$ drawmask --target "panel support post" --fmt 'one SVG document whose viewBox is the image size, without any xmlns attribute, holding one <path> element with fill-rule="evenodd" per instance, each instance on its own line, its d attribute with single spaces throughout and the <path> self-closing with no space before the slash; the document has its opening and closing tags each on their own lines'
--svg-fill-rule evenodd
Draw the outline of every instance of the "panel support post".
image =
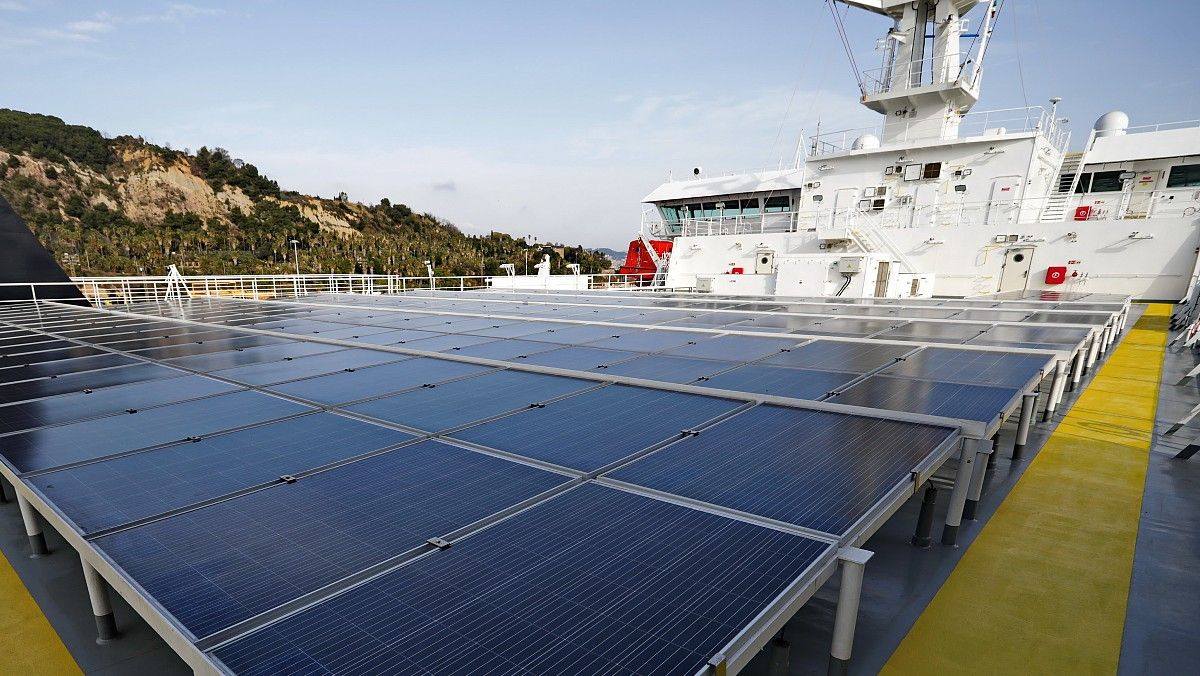
<svg viewBox="0 0 1200 676">
<path fill-rule="evenodd" d="M 916 530 L 911 540 L 912 545 L 919 548 L 929 548 L 932 543 L 932 529 L 938 491 L 936 486 L 931 482 L 927 482 L 918 518 Z"/>
<path fill-rule="evenodd" d="M 789 673 L 790 657 L 790 642 L 780 636 L 774 639 L 771 644 L 770 660 L 768 670 L 768 676 L 785 676 Z"/>
<path fill-rule="evenodd" d="M 1043 421 L 1048 421 L 1053 417 L 1061 398 L 1065 388 L 1066 376 L 1066 361 L 1056 361 L 1054 373 L 1049 392 L 1047 401 L 1047 405 L 1043 415 Z"/>
<path fill-rule="evenodd" d="M 108 592 L 108 585 L 96 570 L 86 559 L 81 556 L 81 562 L 90 601 L 97 629 L 97 644 L 105 645 L 119 636 Z"/>
<path fill-rule="evenodd" d="M 993 452 L 988 454 L 986 465 L 986 471 L 994 470 L 996 463 L 998 454 Z M 999 446 L 999 439 L 1000 433 L 999 429 L 990 439 L 992 449 L 997 449 Z"/>
<path fill-rule="evenodd" d="M 975 521 L 978 504 L 980 500 L 988 463 L 991 457 L 995 455 L 996 448 L 994 440 L 986 440 L 975 444 L 976 457 L 971 477 L 966 501 L 964 505 L 963 518 Z"/>
<path fill-rule="evenodd" d="M 18 503 L 30 546 L 30 558 L 39 558 L 49 553 L 39 517 L 33 507 L 20 492 L 16 490 Z"/>
<path fill-rule="evenodd" d="M 1071 375 L 1070 383 L 1068 391 L 1074 392 L 1081 381 L 1084 370 L 1086 357 L 1086 349 L 1081 349 L 1076 354 L 1073 361 Z"/>
<path fill-rule="evenodd" d="M 979 440 L 964 440 L 956 476 L 950 499 L 946 521 L 942 536 L 942 544 L 949 546 L 956 546 L 957 536 L 974 467 L 976 455 L 975 446 Z"/>
<path fill-rule="evenodd" d="M 1098 337 L 1093 336 L 1090 342 L 1088 360 L 1086 365 L 1088 369 L 1093 368 L 1098 359 L 1099 353 L 1099 342 Z"/>
<path fill-rule="evenodd" d="M 1019 460 L 1022 456 L 1025 447 L 1028 441 L 1029 433 L 1035 412 L 1037 393 L 1026 393 L 1022 398 L 1020 413 L 1016 435 L 1012 451 L 1012 460 Z"/>
<path fill-rule="evenodd" d="M 840 549 L 838 554 L 841 570 L 839 597 L 834 623 L 832 644 L 828 669 L 830 676 L 842 676 L 848 673 L 859 606 L 865 565 L 874 553 L 861 549 L 848 547 Z"/>
<path fill-rule="evenodd" d="M 6 482 L 0 477 L 0 504 L 7 503 L 9 502 L 7 493 Z"/>
</svg>

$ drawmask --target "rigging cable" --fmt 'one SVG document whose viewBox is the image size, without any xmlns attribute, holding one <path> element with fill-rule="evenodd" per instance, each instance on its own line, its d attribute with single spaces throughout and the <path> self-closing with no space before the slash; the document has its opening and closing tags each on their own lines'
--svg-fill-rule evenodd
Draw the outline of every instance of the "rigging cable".
<svg viewBox="0 0 1200 676">
<path fill-rule="evenodd" d="M 1019 40 L 1017 12 L 1014 7 L 1013 14 L 1013 32 L 1019 80 L 1023 98 L 1024 106 L 1028 109 L 1029 105 L 1023 69 L 1023 64 L 1021 56 L 1021 48 Z"/>
<path fill-rule="evenodd" d="M 866 97 L 867 93 L 862 77 L 861 73 L 854 57 L 842 18 L 838 13 L 834 5 L 835 0 L 826 0 L 826 4 L 834 20 L 838 35 L 842 43 L 862 95 Z"/>
</svg>

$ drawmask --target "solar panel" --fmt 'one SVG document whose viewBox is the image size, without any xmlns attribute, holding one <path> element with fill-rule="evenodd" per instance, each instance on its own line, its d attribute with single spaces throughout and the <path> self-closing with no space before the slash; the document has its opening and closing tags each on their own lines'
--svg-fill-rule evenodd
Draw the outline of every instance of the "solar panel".
<svg viewBox="0 0 1200 676">
<path fill-rule="evenodd" d="M 894 340 L 905 340 L 960 343 L 977 336 L 988 327 L 984 324 L 958 324 L 950 322 L 911 322 L 881 334 L 877 337 Z"/>
<path fill-rule="evenodd" d="M 800 369 L 788 367 L 751 364 L 722 373 L 697 384 L 702 386 L 739 391 L 802 399 L 818 399 L 860 376 L 860 374 Z"/>
<path fill-rule="evenodd" d="M 443 351 L 448 352 L 475 345 L 491 342 L 494 338 L 482 336 L 448 334 L 441 336 L 405 341 L 403 347 L 434 352 Z"/>
<path fill-rule="evenodd" d="M 517 410 L 567 394 L 598 386 L 597 382 L 531 373 L 508 371 L 500 371 L 483 376 L 411 391 L 406 393 L 349 406 L 349 410 L 416 429 L 437 432 L 510 411 Z"/>
<path fill-rule="evenodd" d="M 916 349 L 910 346 L 881 343 L 857 342 L 846 342 L 827 340 L 818 340 L 765 359 L 760 363 L 795 367 L 865 373 L 881 367 Z"/>
<path fill-rule="evenodd" d="M 92 347 L 78 346 L 62 347 L 55 349 L 42 349 L 35 345 L 36 350 L 31 351 L 24 348 L 17 348 L 12 351 L 0 356 L 0 369 L 23 366 L 29 364 L 41 363 L 94 355 L 105 354 L 102 350 Z"/>
<path fill-rule="evenodd" d="M 242 335 L 237 337 L 217 340 L 210 340 L 159 347 L 133 350 L 137 355 L 149 358 L 163 360 L 205 354 L 230 350 L 250 348 L 287 342 L 285 339 L 261 335 Z"/>
<path fill-rule="evenodd" d="M 308 470 L 413 439 L 412 435 L 330 413 L 318 413 L 203 438 L 197 442 L 184 442 L 166 447 L 38 475 L 29 479 L 85 533 L 92 533 L 185 507 Z"/>
<path fill-rule="evenodd" d="M 596 370 L 598 367 L 623 361 L 640 355 L 639 353 L 586 347 L 566 347 L 556 350 L 536 353 L 524 358 L 520 358 L 509 360 L 552 367 L 585 371 Z"/>
<path fill-rule="evenodd" d="M 461 674 L 478 672 L 694 674 L 793 582 L 833 551 L 828 544 L 589 483 L 530 510 L 217 650 L 216 657 L 238 674 L 386 672 Z"/>
<path fill-rule="evenodd" d="M 619 336 L 594 341 L 588 346 L 603 348 L 624 350 L 638 352 L 657 352 L 666 349 L 685 345 L 692 342 L 710 338 L 711 334 L 692 332 L 657 330 L 641 330 L 623 333 Z"/>
<path fill-rule="evenodd" d="M 606 367 L 602 372 L 606 375 L 615 375 L 677 383 L 690 383 L 702 377 L 709 376 L 736 366 L 737 362 L 659 355 L 648 355 Z"/>
<path fill-rule="evenodd" d="M 914 467 L 958 437 L 954 429 L 839 414 L 765 406 L 755 407 L 610 473 L 611 478 L 841 536 L 895 486 L 911 480 L 910 472 Z"/>
<path fill-rule="evenodd" d="M 331 352 L 342 349 L 334 345 L 290 340 L 283 343 L 255 347 L 241 348 L 208 354 L 200 354 L 166 360 L 169 364 L 191 369 L 205 371 L 213 371 L 260 363 L 264 363 L 316 354 Z"/>
<path fill-rule="evenodd" d="M 465 347 L 457 351 L 458 354 L 490 359 L 509 360 L 524 355 L 526 356 L 561 348 L 559 344 L 519 339 L 496 339 L 489 342 Z"/>
<path fill-rule="evenodd" d="M 0 406 L 0 433 L 6 434 L 38 427 L 61 424 L 104 415 L 123 413 L 129 408 L 137 409 L 207 396 L 238 389 L 236 386 L 200 376 L 185 376 L 180 372 L 181 377 L 147 381 L 123 386 L 91 390 L 42 399 L 36 401 Z M 5 445 L 0 440 L 0 449 Z"/>
<path fill-rule="evenodd" d="M 25 380 L 55 376 L 59 376 L 72 373 L 122 366 L 137 363 L 135 359 L 118 354 L 105 353 L 96 355 L 61 360 L 52 362 L 12 367 L 0 370 L 0 384 L 9 383 Z"/>
<path fill-rule="evenodd" d="M 494 421 L 455 432 L 450 436 L 470 442 L 583 471 L 595 470 L 658 443 L 678 436 L 682 430 L 690 429 L 740 406 L 742 402 L 712 397 L 615 385 L 575 396 Z"/>
<path fill-rule="evenodd" d="M 388 352 L 363 349 L 346 349 L 331 352 L 284 360 L 256 364 L 210 372 L 214 375 L 253 385 L 267 385 L 317 375 L 336 372 L 348 368 L 356 368 L 405 359 L 404 355 Z"/>
<path fill-rule="evenodd" d="M 424 358 L 404 358 L 400 355 L 393 355 L 400 361 L 279 384 L 270 386 L 271 390 L 328 405 L 368 398 L 419 386 L 487 372 L 490 367 L 438 359 Z"/>
<path fill-rule="evenodd" d="M 837 403 L 932 415 L 990 423 L 1013 402 L 1020 391 L 1014 388 L 914 380 L 875 375 L 851 387 L 830 400 Z"/>
<path fill-rule="evenodd" d="M 890 376 L 901 376 L 946 382 L 973 383 L 1022 388 L 1045 369 L 1048 359 L 1045 355 L 1013 354 L 1003 352 L 962 350 L 929 347 L 886 369 L 883 373 Z"/>
<path fill-rule="evenodd" d="M 313 475 L 95 539 L 94 543 L 197 637 L 203 637 L 421 545 L 429 538 L 440 536 L 565 483 L 565 476 L 434 441 L 425 441 Z"/>
<path fill-rule="evenodd" d="M 792 339 L 787 339 L 732 335 L 725 335 L 700 340 L 692 344 L 666 350 L 665 354 L 679 356 L 718 359 L 728 359 L 732 354 L 742 361 L 750 361 L 771 355 L 795 346 L 799 341 Z"/>
<path fill-rule="evenodd" d="M 241 391 L 197 400 L 141 410 L 133 414 L 118 415 L 41 429 L 3 438 L 0 442 L 0 453 L 21 473 L 95 459 L 114 454 L 182 440 L 240 426 L 253 424 L 302 412 L 309 408 L 285 400 L 249 391 Z"/>
<path fill-rule="evenodd" d="M 176 377 L 183 374 L 181 371 L 145 362 L 135 362 L 128 366 L 60 375 L 56 377 L 0 385 L 0 400 L 7 402 L 16 402 L 68 393 L 82 392 L 86 389 L 95 389 L 156 379 Z"/>
</svg>

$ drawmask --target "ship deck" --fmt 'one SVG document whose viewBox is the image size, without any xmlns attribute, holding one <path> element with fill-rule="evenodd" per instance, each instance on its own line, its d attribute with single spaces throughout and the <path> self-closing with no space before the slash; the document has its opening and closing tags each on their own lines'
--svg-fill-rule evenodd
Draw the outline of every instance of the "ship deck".
<svg viewBox="0 0 1200 676">
<path fill-rule="evenodd" d="M 909 500 L 862 545 L 875 553 L 864 584 L 851 672 L 963 670 L 987 663 L 997 672 L 1024 671 L 1034 661 L 1049 670 L 1135 673 L 1182 670 L 1200 659 L 1200 649 L 1183 635 L 1194 608 L 1200 607 L 1200 588 L 1192 576 L 1200 559 L 1200 460 L 1174 459 L 1189 439 L 1189 427 L 1168 438 L 1160 434 L 1195 405 L 1196 384 L 1174 385 L 1200 361 L 1190 350 L 1165 349 L 1168 306 L 1134 306 L 1127 331 L 1099 368 L 1085 376 L 1087 386 L 1067 395 L 1053 425 L 1035 426 L 1021 461 L 998 453 L 974 521 L 964 521 L 957 547 L 914 548 L 909 542 L 921 501 L 920 492 Z M 143 620 L 115 594 L 113 598 L 120 639 L 98 646 L 79 558 L 53 529 L 46 529 L 51 555 L 31 560 L 16 503 L 0 503 L 0 600 L 5 608 L 0 651 L 8 671 L 53 673 L 186 673 L 189 669 Z M 767 674 L 785 651 L 790 654 L 789 674 L 824 673 L 838 592 L 836 575 L 796 614 L 776 641 L 748 666 L 746 673 Z M 1001 427 L 999 448 L 1009 448 L 1016 425 L 1012 421 Z"/>
</svg>

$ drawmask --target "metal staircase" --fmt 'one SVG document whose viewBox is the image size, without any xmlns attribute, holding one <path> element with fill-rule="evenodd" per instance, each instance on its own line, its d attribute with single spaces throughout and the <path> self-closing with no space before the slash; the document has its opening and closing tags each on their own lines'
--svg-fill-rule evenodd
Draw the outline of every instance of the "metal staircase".
<svg viewBox="0 0 1200 676">
<path fill-rule="evenodd" d="M 916 273 L 920 272 L 913 263 L 887 235 L 879 229 L 871 226 L 863 227 L 856 227 L 850 226 L 849 233 L 852 241 L 865 253 L 880 253 L 888 255 L 894 260 L 899 262 L 901 266 L 901 272 L 910 273 Z"/>
<path fill-rule="evenodd" d="M 1058 183 L 1053 192 L 1048 196 L 1041 212 L 1039 220 L 1047 223 L 1063 221 L 1066 215 L 1067 205 L 1079 182 L 1085 153 L 1081 152 L 1065 153 L 1060 169 Z"/>
<path fill-rule="evenodd" d="M 648 255 L 655 266 L 656 270 L 651 282 L 651 287 L 661 287 L 665 286 L 667 271 L 669 260 L 669 254 L 665 253 L 660 255 L 654 247 L 651 241 L 642 229 L 639 233 L 639 238 Z"/>
</svg>

